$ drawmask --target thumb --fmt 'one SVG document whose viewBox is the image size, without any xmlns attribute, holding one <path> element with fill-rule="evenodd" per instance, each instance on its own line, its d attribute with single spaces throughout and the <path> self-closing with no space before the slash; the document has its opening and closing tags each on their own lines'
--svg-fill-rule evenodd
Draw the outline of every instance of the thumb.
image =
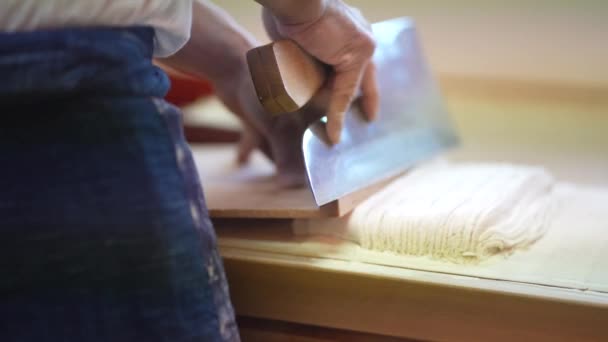
<svg viewBox="0 0 608 342">
<path fill-rule="evenodd" d="M 245 128 L 242 133 L 241 138 L 239 141 L 237 149 L 237 161 L 239 165 L 243 165 L 248 163 L 251 153 L 255 150 L 259 143 L 259 140 L 253 132 L 249 129 Z"/>
</svg>

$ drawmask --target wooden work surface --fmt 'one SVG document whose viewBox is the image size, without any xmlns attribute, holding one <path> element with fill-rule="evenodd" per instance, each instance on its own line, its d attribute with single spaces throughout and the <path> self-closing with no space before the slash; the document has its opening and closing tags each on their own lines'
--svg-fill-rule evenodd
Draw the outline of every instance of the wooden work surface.
<svg viewBox="0 0 608 342">
<path fill-rule="evenodd" d="M 470 270 L 434 263 L 421 263 L 392 256 L 379 256 L 336 241 L 308 240 L 291 235 L 289 221 L 279 220 L 263 221 L 241 220 L 216 221 L 221 251 L 224 258 L 234 304 L 238 314 L 393 336 L 438 340 L 519 340 L 523 339 L 570 340 L 607 340 L 608 334 L 608 219 L 608 179 L 608 99 L 600 91 L 547 87 L 525 84 L 447 81 L 443 83 L 448 105 L 463 137 L 463 147 L 447 156 L 454 161 L 501 161 L 542 165 L 549 169 L 559 181 L 582 188 L 593 207 L 579 202 L 574 217 L 570 216 L 528 251 L 517 253 L 503 262 L 498 261 L 489 268 Z"/>
</svg>

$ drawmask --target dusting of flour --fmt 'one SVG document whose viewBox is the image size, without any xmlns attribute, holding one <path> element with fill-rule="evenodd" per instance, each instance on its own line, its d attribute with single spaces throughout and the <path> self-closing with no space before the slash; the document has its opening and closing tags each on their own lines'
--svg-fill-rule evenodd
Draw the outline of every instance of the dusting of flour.
<svg viewBox="0 0 608 342">
<path fill-rule="evenodd" d="M 423 256 L 456 263 L 477 263 L 497 255 L 508 255 L 519 249 L 525 249 L 543 236 L 549 224 L 554 179 L 542 168 L 504 164 L 454 164 L 439 162 L 407 174 L 398 179 L 382 191 L 371 197 L 345 218 L 298 221 L 294 226 L 297 234 L 330 235 L 353 241 L 370 250 L 408 255 Z"/>
</svg>

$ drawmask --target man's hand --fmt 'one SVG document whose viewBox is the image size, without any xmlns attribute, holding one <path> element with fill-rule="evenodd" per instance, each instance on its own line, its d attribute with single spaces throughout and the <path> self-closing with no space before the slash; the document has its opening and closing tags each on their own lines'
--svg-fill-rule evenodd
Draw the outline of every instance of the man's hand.
<svg viewBox="0 0 608 342">
<path fill-rule="evenodd" d="M 251 152 L 258 148 L 273 161 L 277 170 L 277 181 L 281 187 L 298 187 L 306 184 L 306 178 L 303 155 L 301 147 L 304 132 L 309 125 L 321 117 L 323 113 L 314 102 L 308 105 L 297 112 L 278 115 L 269 115 L 259 102 L 249 72 L 240 75 L 234 74 L 235 78 L 224 86 L 220 83 L 216 89 L 217 94 L 227 106 L 241 118 L 244 128 L 238 151 L 238 160 L 241 164 L 246 163 Z M 323 95 L 317 98 L 324 99 Z"/>
<path fill-rule="evenodd" d="M 361 88 L 363 108 L 368 117 L 373 118 L 377 110 L 378 99 L 373 66 L 370 61 L 374 48 L 369 26 L 357 10 L 349 7 L 340 1 L 290 0 L 275 0 L 282 8 L 277 17 L 268 12 L 265 16 L 266 25 L 273 38 L 286 37 L 293 40 L 318 59 L 333 66 L 335 70 L 329 87 L 323 88 L 313 102 L 298 112 L 274 116 L 265 112 L 256 95 L 245 59 L 246 52 L 259 45 L 252 36 L 241 27 L 226 13 L 210 2 L 198 0 L 194 2 L 191 38 L 184 48 L 161 62 L 177 70 L 212 81 L 218 97 L 240 118 L 245 128 L 239 149 L 238 160 L 245 163 L 250 153 L 257 148 L 266 154 L 276 165 L 278 184 L 289 187 L 303 185 L 306 180 L 301 144 L 303 133 L 309 124 L 326 114 L 320 109 L 329 106 L 328 121 L 328 133 L 333 142 L 338 142 L 345 112 L 357 91 Z M 294 11 L 293 4 L 298 4 Z"/>
<path fill-rule="evenodd" d="M 267 115 L 257 98 L 245 58 L 246 52 L 259 45 L 252 36 L 241 27 L 225 12 L 208 1 L 194 1 L 193 20 L 190 42 L 174 55 L 160 62 L 187 74 L 206 79 L 213 83 L 215 92 L 228 108 L 241 119 L 244 129 L 238 152 L 238 159 L 240 163 L 246 162 L 250 153 L 255 149 L 259 149 L 275 163 L 277 170 L 277 179 L 280 185 L 287 187 L 305 185 L 306 179 L 301 144 L 303 132 L 310 123 L 320 118 L 321 112 L 306 108 L 299 112 L 276 116 Z"/>
<path fill-rule="evenodd" d="M 374 119 L 378 110 L 378 91 L 375 76 L 375 68 L 371 60 L 375 46 L 370 26 L 358 9 L 350 7 L 340 0 L 315 1 L 273 0 L 256 0 L 264 6 L 263 17 L 265 26 L 270 37 L 275 40 L 286 38 L 292 39 L 313 56 L 334 68 L 334 72 L 328 84 L 331 89 L 331 97 L 327 114 L 328 120 L 327 127 L 329 139 L 335 143 L 339 142 L 345 113 L 359 91 L 361 91 L 361 103 L 362 109 L 368 119 Z"/>
</svg>

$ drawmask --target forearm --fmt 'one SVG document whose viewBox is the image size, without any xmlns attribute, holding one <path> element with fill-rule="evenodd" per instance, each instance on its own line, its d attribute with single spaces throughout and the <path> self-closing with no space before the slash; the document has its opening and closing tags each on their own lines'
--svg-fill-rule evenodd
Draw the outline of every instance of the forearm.
<svg viewBox="0 0 608 342">
<path fill-rule="evenodd" d="M 268 10 L 279 20 L 284 24 L 291 25 L 300 24 L 314 21 L 322 15 L 326 7 L 327 0 L 255 0 Z"/>
<path fill-rule="evenodd" d="M 191 35 L 190 40 L 180 51 L 168 58 L 161 60 L 161 62 L 179 71 L 209 80 L 214 83 L 222 82 L 231 78 L 229 75 L 237 72 L 246 72 L 245 56 L 247 51 L 257 45 L 254 38 L 242 28 L 224 11 L 208 1 L 194 1 Z"/>
</svg>

